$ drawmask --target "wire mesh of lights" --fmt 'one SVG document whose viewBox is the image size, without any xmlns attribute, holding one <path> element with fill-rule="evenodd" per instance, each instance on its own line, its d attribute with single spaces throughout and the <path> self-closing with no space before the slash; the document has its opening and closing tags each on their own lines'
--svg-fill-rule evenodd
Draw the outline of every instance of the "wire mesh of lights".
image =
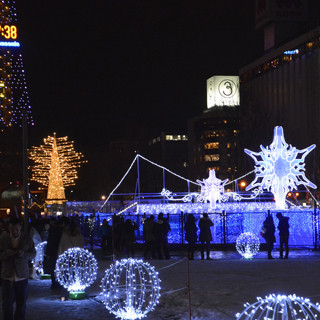
<svg viewBox="0 0 320 320">
<path fill-rule="evenodd" d="M 254 234 L 250 232 L 246 232 L 241 234 L 240 234 L 236 241 L 236 249 L 240 255 L 246 259 L 252 259 L 254 255 L 255 255 L 259 252 L 260 246 L 260 241 L 258 237 Z"/>
<path fill-rule="evenodd" d="M 87 287 L 91 285 L 95 280 L 97 276 L 97 261 L 93 254 L 87 250 L 79 247 L 75 247 L 67 250 L 59 256 L 56 263 L 55 272 L 56 278 L 59 283 L 70 292 L 76 292 L 83 291 Z"/>
<path fill-rule="evenodd" d="M 279 295 L 271 294 L 263 299 L 261 297 L 257 297 L 257 302 L 250 305 L 249 303 L 244 304 L 245 309 L 240 313 L 236 314 L 237 320 L 245 320 L 262 319 L 267 320 L 271 319 L 276 320 L 283 320 L 288 319 L 292 320 L 301 319 L 299 320 L 308 319 L 318 319 L 318 316 L 320 316 L 320 310 L 319 303 L 313 304 L 315 303 L 310 302 L 310 299 L 296 296 L 295 294 L 291 295 Z"/>
<path fill-rule="evenodd" d="M 153 266 L 148 263 L 141 260 L 129 258 L 117 261 L 106 270 L 104 278 L 102 280 L 101 286 L 102 290 L 101 294 L 103 302 L 109 311 L 121 319 L 141 319 L 145 317 L 147 313 L 153 310 L 156 304 L 158 304 L 160 296 L 160 280 Z"/>
<path fill-rule="evenodd" d="M 42 275 L 44 273 L 43 266 L 44 254 L 45 248 L 47 244 L 47 241 L 46 241 L 39 243 L 35 248 L 36 252 L 36 256 L 35 257 L 32 261 L 33 267 L 34 265 L 35 270 L 38 275 Z"/>
</svg>

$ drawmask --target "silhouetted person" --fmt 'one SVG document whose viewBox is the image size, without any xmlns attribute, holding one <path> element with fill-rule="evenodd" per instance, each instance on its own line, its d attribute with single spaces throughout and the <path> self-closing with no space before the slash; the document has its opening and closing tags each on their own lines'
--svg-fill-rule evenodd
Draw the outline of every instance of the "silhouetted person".
<svg viewBox="0 0 320 320">
<path fill-rule="evenodd" d="M 170 256 L 168 246 L 168 233 L 171 229 L 167 219 L 164 219 L 163 214 L 164 213 L 159 213 L 158 217 L 158 221 L 154 224 L 155 247 L 157 255 L 159 259 L 163 259 L 163 253 L 166 259 L 170 259 Z"/>
<path fill-rule="evenodd" d="M 201 258 L 203 261 L 204 257 L 204 250 L 206 250 L 206 259 L 208 260 L 212 260 L 210 257 L 210 243 L 212 240 L 211 228 L 213 225 L 212 221 L 208 218 L 208 214 L 204 213 L 202 218 L 199 221 L 199 226 L 200 232 L 199 239 L 201 243 Z"/>
<path fill-rule="evenodd" d="M 45 262 L 44 260 L 45 273 L 47 273 L 51 275 L 51 288 L 53 289 L 57 288 L 61 288 L 60 283 L 56 282 L 55 273 L 55 267 L 58 256 L 58 250 L 61 237 L 64 225 L 62 218 L 58 218 L 58 220 L 53 220 L 51 221 L 49 230 L 47 243 L 45 253 Z"/>
<path fill-rule="evenodd" d="M 151 252 L 151 256 L 153 260 L 155 257 L 155 244 L 154 227 L 154 223 L 155 225 L 154 218 L 156 218 L 152 215 L 150 215 L 150 217 L 145 220 L 143 226 L 143 232 L 145 243 L 144 255 L 144 259 L 149 259 L 150 257 L 149 252 Z"/>
<path fill-rule="evenodd" d="M 197 231 L 198 229 L 195 222 L 195 218 L 193 214 L 188 214 L 187 216 L 187 220 L 184 227 L 185 229 L 185 239 L 188 243 L 187 248 L 187 255 L 188 259 L 192 260 L 194 259 L 194 255 L 195 247 L 197 240 Z"/>
<path fill-rule="evenodd" d="M 283 259 L 288 259 L 289 249 L 288 241 L 289 239 L 289 222 L 288 224 L 289 217 L 284 217 L 280 212 L 276 215 L 279 220 L 278 229 L 279 229 L 280 243 L 280 258 Z M 283 247 L 285 247 L 285 255 L 283 258 Z"/>
<path fill-rule="evenodd" d="M 108 246 L 109 247 L 110 247 L 112 238 L 112 231 L 111 227 L 108 223 L 107 219 L 103 219 L 102 226 L 100 227 L 99 234 L 101 241 L 102 250 L 106 250 Z"/>
<path fill-rule="evenodd" d="M 268 215 L 263 223 L 263 236 L 265 240 L 267 245 L 268 259 L 273 259 L 272 255 L 271 253 L 273 248 L 273 244 L 276 242 L 275 235 L 275 227 L 272 216 L 269 212 Z"/>
<path fill-rule="evenodd" d="M 135 250 L 135 245 L 136 239 L 135 230 L 139 229 L 138 228 L 137 224 L 129 219 L 128 218 L 125 222 L 124 227 L 124 244 L 127 257 L 127 258 L 132 257 L 130 258 L 134 258 Z"/>
<path fill-rule="evenodd" d="M 1 272 L 2 284 L 2 297 L 3 319 L 6 320 L 24 320 L 25 318 L 26 304 L 28 293 L 29 263 L 28 262 L 34 258 L 36 254 L 35 246 L 31 237 L 28 232 L 21 233 L 22 227 L 19 219 L 15 218 L 11 218 L 9 221 L 9 233 L 2 233 L 0 240 L 0 259 L 2 262 Z M 13 306 L 15 301 L 16 306 L 15 313 Z"/>
</svg>

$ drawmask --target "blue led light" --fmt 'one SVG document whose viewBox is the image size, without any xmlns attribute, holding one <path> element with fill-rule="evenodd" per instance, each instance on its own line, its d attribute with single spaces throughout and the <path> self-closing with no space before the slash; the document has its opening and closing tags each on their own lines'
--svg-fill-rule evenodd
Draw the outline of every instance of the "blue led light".
<svg viewBox="0 0 320 320">
<path fill-rule="evenodd" d="M 284 51 L 284 54 L 288 55 L 299 54 L 299 50 L 297 49 L 293 50 Z"/>
<path fill-rule="evenodd" d="M 20 43 L 16 41 L 11 42 L 9 41 L 0 41 L 0 47 L 20 47 Z"/>
</svg>

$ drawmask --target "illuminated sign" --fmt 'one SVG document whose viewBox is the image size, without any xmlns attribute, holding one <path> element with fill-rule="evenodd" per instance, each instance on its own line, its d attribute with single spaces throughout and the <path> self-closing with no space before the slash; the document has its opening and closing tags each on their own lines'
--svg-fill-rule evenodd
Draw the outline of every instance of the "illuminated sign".
<svg viewBox="0 0 320 320">
<path fill-rule="evenodd" d="M 6 39 L 7 40 L 13 40 L 17 39 L 18 35 L 18 30 L 17 26 L 13 25 L 0 25 L 0 36 Z"/>
<path fill-rule="evenodd" d="M 211 108 L 217 106 L 235 106 L 240 104 L 239 81 L 239 76 L 213 76 L 207 80 L 207 108 Z"/>
<path fill-rule="evenodd" d="M 0 47 L 20 47 L 20 43 L 16 41 L 11 42 L 9 41 L 0 41 Z"/>
<path fill-rule="evenodd" d="M 297 49 L 293 50 L 284 51 L 284 54 L 287 55 L 299 54 L 299 50 Z"/>
</svg>

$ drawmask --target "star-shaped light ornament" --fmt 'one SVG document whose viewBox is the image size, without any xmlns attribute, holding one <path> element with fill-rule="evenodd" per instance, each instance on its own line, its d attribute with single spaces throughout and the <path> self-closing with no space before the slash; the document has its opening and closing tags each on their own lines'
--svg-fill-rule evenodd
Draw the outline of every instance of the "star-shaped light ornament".
<svg viewBox="0 0 320 320">
<path fill-rule="evenodd" d="M 221 201 L 223 197 L 224 193 L 224 185 L 227 183 L 228 179 L 227 179 L 223 181 L 217 178 L 216 176 L 215 169 L 214 171 L 213 169 L 209 171 L 209 178 L 202 181 L 198 180 L 197 181 L 201 186 L 201 194 L 205 201 L 209 201 L 210 203 L 210 208 L 215 209 L 217 201 Z"/>
<path fill-rule="evenodd" d="M 254 180 L 247 186 L 246 190 L 250 190 L 256 187 L 259 187 L 267 190 L 273 193 L 275 200 L 277 209 L 286 209 L 286 197 L 288 192 L 296 189 L 298 185 L 303 185 L 306 187 L 316 188 L 316 186 L 305 177 L 305 157 L 316 147 L 314 144 L 302 150 L 299 150 L 287 144 L 284 138 L 283 128 L 277 125 L 274 129 L 274 136 L 272 144 L 268 147 L 264 148 L 261 144 L 261 152 L 254 152 L 247 149 L 244 150 L 248 155 L 252 157 L 255 162 L 255 169 L 256 175 Z"/>
</svg>

